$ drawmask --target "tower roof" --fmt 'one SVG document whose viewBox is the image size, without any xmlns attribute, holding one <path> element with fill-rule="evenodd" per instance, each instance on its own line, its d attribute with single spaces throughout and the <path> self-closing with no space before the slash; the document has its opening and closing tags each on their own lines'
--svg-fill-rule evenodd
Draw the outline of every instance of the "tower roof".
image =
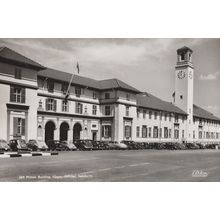
<svg viewBox="0 0 220 220">
<path fill-rule="evenodd" d="M 192 49 L 191 49 L 188 47 L 184 46 L 182 47 L 178 49 L 177 48 L 177 53 L 185 51 L 188 51 L 193 52 Z"/>
</svg>

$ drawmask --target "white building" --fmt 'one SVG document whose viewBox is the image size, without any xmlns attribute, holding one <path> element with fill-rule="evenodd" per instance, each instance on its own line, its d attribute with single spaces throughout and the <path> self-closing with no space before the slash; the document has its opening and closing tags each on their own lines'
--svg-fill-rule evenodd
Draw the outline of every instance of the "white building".
<svg viewBox="0 0 220 220">
<path fill-rule="evenodd" d="M 72 74 L 44 67 L 36 62 L 17 53 L 8 48 L 4 47 L 0 49 L 0 138 L 8 140 L 15 138 L 48 140 L 53 139 L 61 140 L 82 139 L 107 140 L 132 140 L 144 142 L 153 142 L 166 141 L 179 142 L 183 141 L 198 142 L 220 142 L 220 119 L 215 116 L 211 113 L 193 104 L 193 87 L 194 71 L 192 61 L 192 50 L 186 47 L 181 48 L 177 50 L 177 63 L 175 69 L 175 90 L 173 103 L 166 102 L 146 92 L 143 93 L 118 79 L 96 80 L 84 77 L 80 75 L 74 75 L 70 90 L 70 92 L 67 103 L 64 99 Z"/>
</svg>

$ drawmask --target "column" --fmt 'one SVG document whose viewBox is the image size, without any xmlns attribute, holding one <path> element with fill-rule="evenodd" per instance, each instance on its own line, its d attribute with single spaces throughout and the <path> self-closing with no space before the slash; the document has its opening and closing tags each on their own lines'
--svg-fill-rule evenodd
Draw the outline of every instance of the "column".
<svg viewBox="0 0 220 220">
<path fill-rule="evenodd" d="M 28 139 L 28 113 L 26 110 L 25 115 L 25 140 L 27 143 Z"/>
<path fill-rule="evenodd" d="M 10 138 L 10 115 L 11 111 L 9 110 L 7 110 L 7 142 L 9 142 Z"/>
<path fill-rule="evenodd" d="M 59 140 L 60 136 L 60 129 L 59 118 L 57 118 L 57 122 L 55 131 L 54 132 L 54 140 Z"/>
</svg>

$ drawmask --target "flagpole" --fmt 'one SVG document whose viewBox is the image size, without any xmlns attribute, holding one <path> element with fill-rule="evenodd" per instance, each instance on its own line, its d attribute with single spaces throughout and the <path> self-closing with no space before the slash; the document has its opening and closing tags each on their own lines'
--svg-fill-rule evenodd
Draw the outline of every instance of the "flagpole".
<svg viewBox="0 0 220 220">
<path fill-rule="evenodd" d="M 65 97 L 66 102 L 67 100 L 67 99 L 69 95 L 68 95 L 70 88 L 74 75 L 74 72 L 71 77 L 71 79 L 68 86 Z M 79 65 L 77 61 L 77 66 L 76 66 L 78 74 L 79 74 Z"/>
</svg>

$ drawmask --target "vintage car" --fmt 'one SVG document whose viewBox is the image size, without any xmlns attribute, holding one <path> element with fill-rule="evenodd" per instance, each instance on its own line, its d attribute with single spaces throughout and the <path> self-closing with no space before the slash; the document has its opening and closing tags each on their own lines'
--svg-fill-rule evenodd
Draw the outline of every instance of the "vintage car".
<svg viewBox="0 0 220 220">
<path fill-rule="evenodd" d="M 11 141 L 10 139 L 9 145 L 12 151 L 31 151 L 31 150 L 27 145 L 25 141 L 26 140 L 20 139 L 12 139 Z"/>
<path fill-rule="evenodd" d="M 6 140 L 2 139 L 0 139 L 0 151 L 10 151 L 11 150 L 9 145 L 7 144 Z"/>
<path fill-rule="evenodd" d="M 27 144 L 27 146 L 33 150 L 34 151 L 36 151 L 41 150 L 39 151 L 44 151 L 48 150 L 48 146 L 47 145 L 44 141 L 32 139 L 30 139 Z"/>
<path fill-rule="evenodd" d="M 64 148 L 66 150 L 73 151 L 77 150 L 77 148 L 73 142 L 73 140 L 68 141 L 70 142 L 66 141 L 61 141 L 60 143 Z"/>
<path fill-rule="evenodd" d="M 74 145 L 78 148 L 76 149 L 83 150 L 92 150 L 93 148 L 92 140 L 84 139 L 86 140 L 77 140 L 73 141 Z"/>
</svg>

